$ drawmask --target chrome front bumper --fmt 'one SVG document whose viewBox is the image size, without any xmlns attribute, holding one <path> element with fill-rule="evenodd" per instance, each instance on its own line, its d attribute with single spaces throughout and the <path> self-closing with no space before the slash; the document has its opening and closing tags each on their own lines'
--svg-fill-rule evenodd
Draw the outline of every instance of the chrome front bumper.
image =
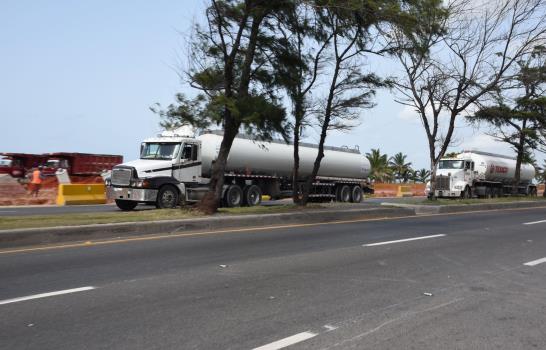
<svg viewBox="0 0 546 350">
<path fill-rule="evenodd" d="M 457 190 L 458 191 L 440 190 L 436 190 L 435 193 L 435 197 L 440 197 L 438 198 L 445 197 L 451 198 L 456 197 L 460 197 L 461 195 L 461 191 Z"/>
<path fill-rule="evenodd" d="M 158 189 L 143 189 L 119 187 L 107 186 L 107 193 L 108 199 L 114 200 L 117 199 L 134 201 L 141 202 L 155 202 L 157 198 L 158 193 Z"/>
</svg>

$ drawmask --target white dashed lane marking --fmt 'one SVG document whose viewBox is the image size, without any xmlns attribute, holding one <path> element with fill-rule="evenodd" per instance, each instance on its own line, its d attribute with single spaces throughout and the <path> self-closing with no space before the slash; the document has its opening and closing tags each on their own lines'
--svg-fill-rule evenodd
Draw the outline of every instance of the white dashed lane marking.
<svg viewBox="0 0 546 350">
<path fill-rule="evenodd" d="M 434 238 L 443 237 L 447 235 L 443 234 L 436 234 L 438 235 L 433 235 L 416 237 L 404 239 L 381 242 L 380 242 L 368 244 L 364 244 L 363 247 L 370 247 L 384 245 L 398 243 L 406 242 L 410 241 L 427 239 Z"/>
<path fill-rule="evenodd" d="M 91 286 L 83 287 L 51 292 L 32 295 L 27 296 L 4 300 L 0 300 L 0 305 L 9 304 L 19 302 L 36 299 L 44 298 L 48 297 L 61 295 L 66 294 L 81 292 L 95 289 L 96 288 Z"/>
<path fill-rule="evenodd" d="M 523 225 L 532 225 L 542 223 L 546 223 L 546 220 L 542 220 L 538 221 L 530 222 L 523 223 Z"/>
<path fill-rule="evenodd" d="M 525 263 L 524 264 L 524 265 L 529 266 L 535 266 L 539 264 L 544 263 L 546 262 L 546 257 L 544 258 L 543 258 L 532 261 Z"/>
<path fill-rule="evenodd" d="M 291 336 L 259 347 L 252 350 L 274 350 L 281 349 L 312 338 L 318 335 L 318 334 L 310 332 L 303 332 Z"/>
</svg>

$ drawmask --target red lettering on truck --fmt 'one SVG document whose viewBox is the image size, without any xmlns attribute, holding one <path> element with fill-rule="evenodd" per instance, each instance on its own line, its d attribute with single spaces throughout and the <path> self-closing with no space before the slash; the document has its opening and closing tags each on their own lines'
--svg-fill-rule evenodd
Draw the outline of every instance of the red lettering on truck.
<svg viewBox="0 0 546 350">
<path fill-rule="evenodd" d="M 508 167 L 496 166 L 495 168 L 495 172 L 498 173 L 507 173 L 508 171 Z"/>
</svg>

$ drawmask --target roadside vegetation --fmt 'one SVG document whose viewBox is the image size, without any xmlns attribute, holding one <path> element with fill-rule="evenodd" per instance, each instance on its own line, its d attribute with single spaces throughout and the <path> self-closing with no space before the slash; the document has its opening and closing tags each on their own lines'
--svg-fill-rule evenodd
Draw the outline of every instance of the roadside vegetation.
<svg viewBox="0 0 546 350">
<path fill-rule="evenodd" d="M 209 192 L 198 205 L 204 213 L 212 213 L 218 211 L 227 159 L 236 134 L 243 131 L 265 141 L 276 135 L 293 142 L 293 184 L 299 173 L 299 142 L 309 128 L 318 133 L 318 152 L 310 175 L 303 186 L 293 186 L 295 204 L 306 206 L 314 177 L 321 166 L 325 141 L 331 132 L 337 130 L 347 131 L 359 124 L 362 110 L 374 107 L 376 90 L 388 88 L 394 91 L 396 101 L 414 111 L 422 122 L 430 168 L 414 171 L 403 153 L 399 153 L 390 158 L 373 149 L 369 155 L 374 180 L 400 182 L 430 182 L 434 194 L 436 171 L 440 160 L 457 141 L 456 128 L 474 114 L 482 121 L 493 125 L 502 141 L 512 143 L 518 152 L 517 180 L 524 150 L 532 152 L 545 145 L 546 125 L 543 94 L 546 30 L 546 3 L 542 0 L 511 0 L 480 2 L 465 0 L 303 0 L 289 1 L 237 0 L 210 0 L 187 39 L 187 67 L 179 74 L 194 91 L 194 96 L 177 95 L 174 103 L 164 108 L 158 105 L 153 110 L 160 114 L 164 128 L 191 125 L 197 128 L 219 127 L 225 133 L 212 171 Z M 380 77 L 369 63 L 371 58 L 396 62 L 400 70 Z M 506 127 L 515 126 L 517 132 L 506 131 Z"/>
<path fill-rule="evenodd" d="M 407 161 L 408 156 L 401 152 L 396 153 L 394 156 L 390 157 L 386 154 L 381 153 L 380 149 L 371 149 L 371 151 L 365 154 L 371 165 L 370 178 L 377 182 L 386 183 L 426 183 L 430 177 L 430 171 L 427 169 L 412 169 L 412 162 Z"/>
<path fill-rule="evenodd" d="M 4 216 L 0 217 L 0 230 L 31 228 L 102 224 L 137 222 L 158 221 L 197 218 L 205 216 L 205 214 L 193 208 L 184 208 L 180 209 L 147 209 L 128 212 L 119 211 L 99 213 L 63 214 L 27 216 Z M 217 215 L 269 214 L 291 212 L 304 210 L 319 209 L 323 206 L 316 204 L 310 205 L 304 208 L 291 204 L 287 205 L 263 206 L 228 208 L 220 208 Z"/>
</svg>

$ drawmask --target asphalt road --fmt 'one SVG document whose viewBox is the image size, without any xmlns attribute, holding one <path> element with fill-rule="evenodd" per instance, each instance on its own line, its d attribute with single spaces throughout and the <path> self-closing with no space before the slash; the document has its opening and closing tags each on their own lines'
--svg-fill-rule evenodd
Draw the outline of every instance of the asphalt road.
<svg viewBox="0 0 546 350">
<path fill-rule="evenodd" d="M 291 344 L 292 349 L 545 349 L 546 281 L 546 216 L 545 209 L 527 209 L 434 216 L 208 234 L 135 241 L 122 241 L 76 248 L 60 248 L 19 252 L 0 251 L 0 349 L 279 349 Z"/>
</svg>

